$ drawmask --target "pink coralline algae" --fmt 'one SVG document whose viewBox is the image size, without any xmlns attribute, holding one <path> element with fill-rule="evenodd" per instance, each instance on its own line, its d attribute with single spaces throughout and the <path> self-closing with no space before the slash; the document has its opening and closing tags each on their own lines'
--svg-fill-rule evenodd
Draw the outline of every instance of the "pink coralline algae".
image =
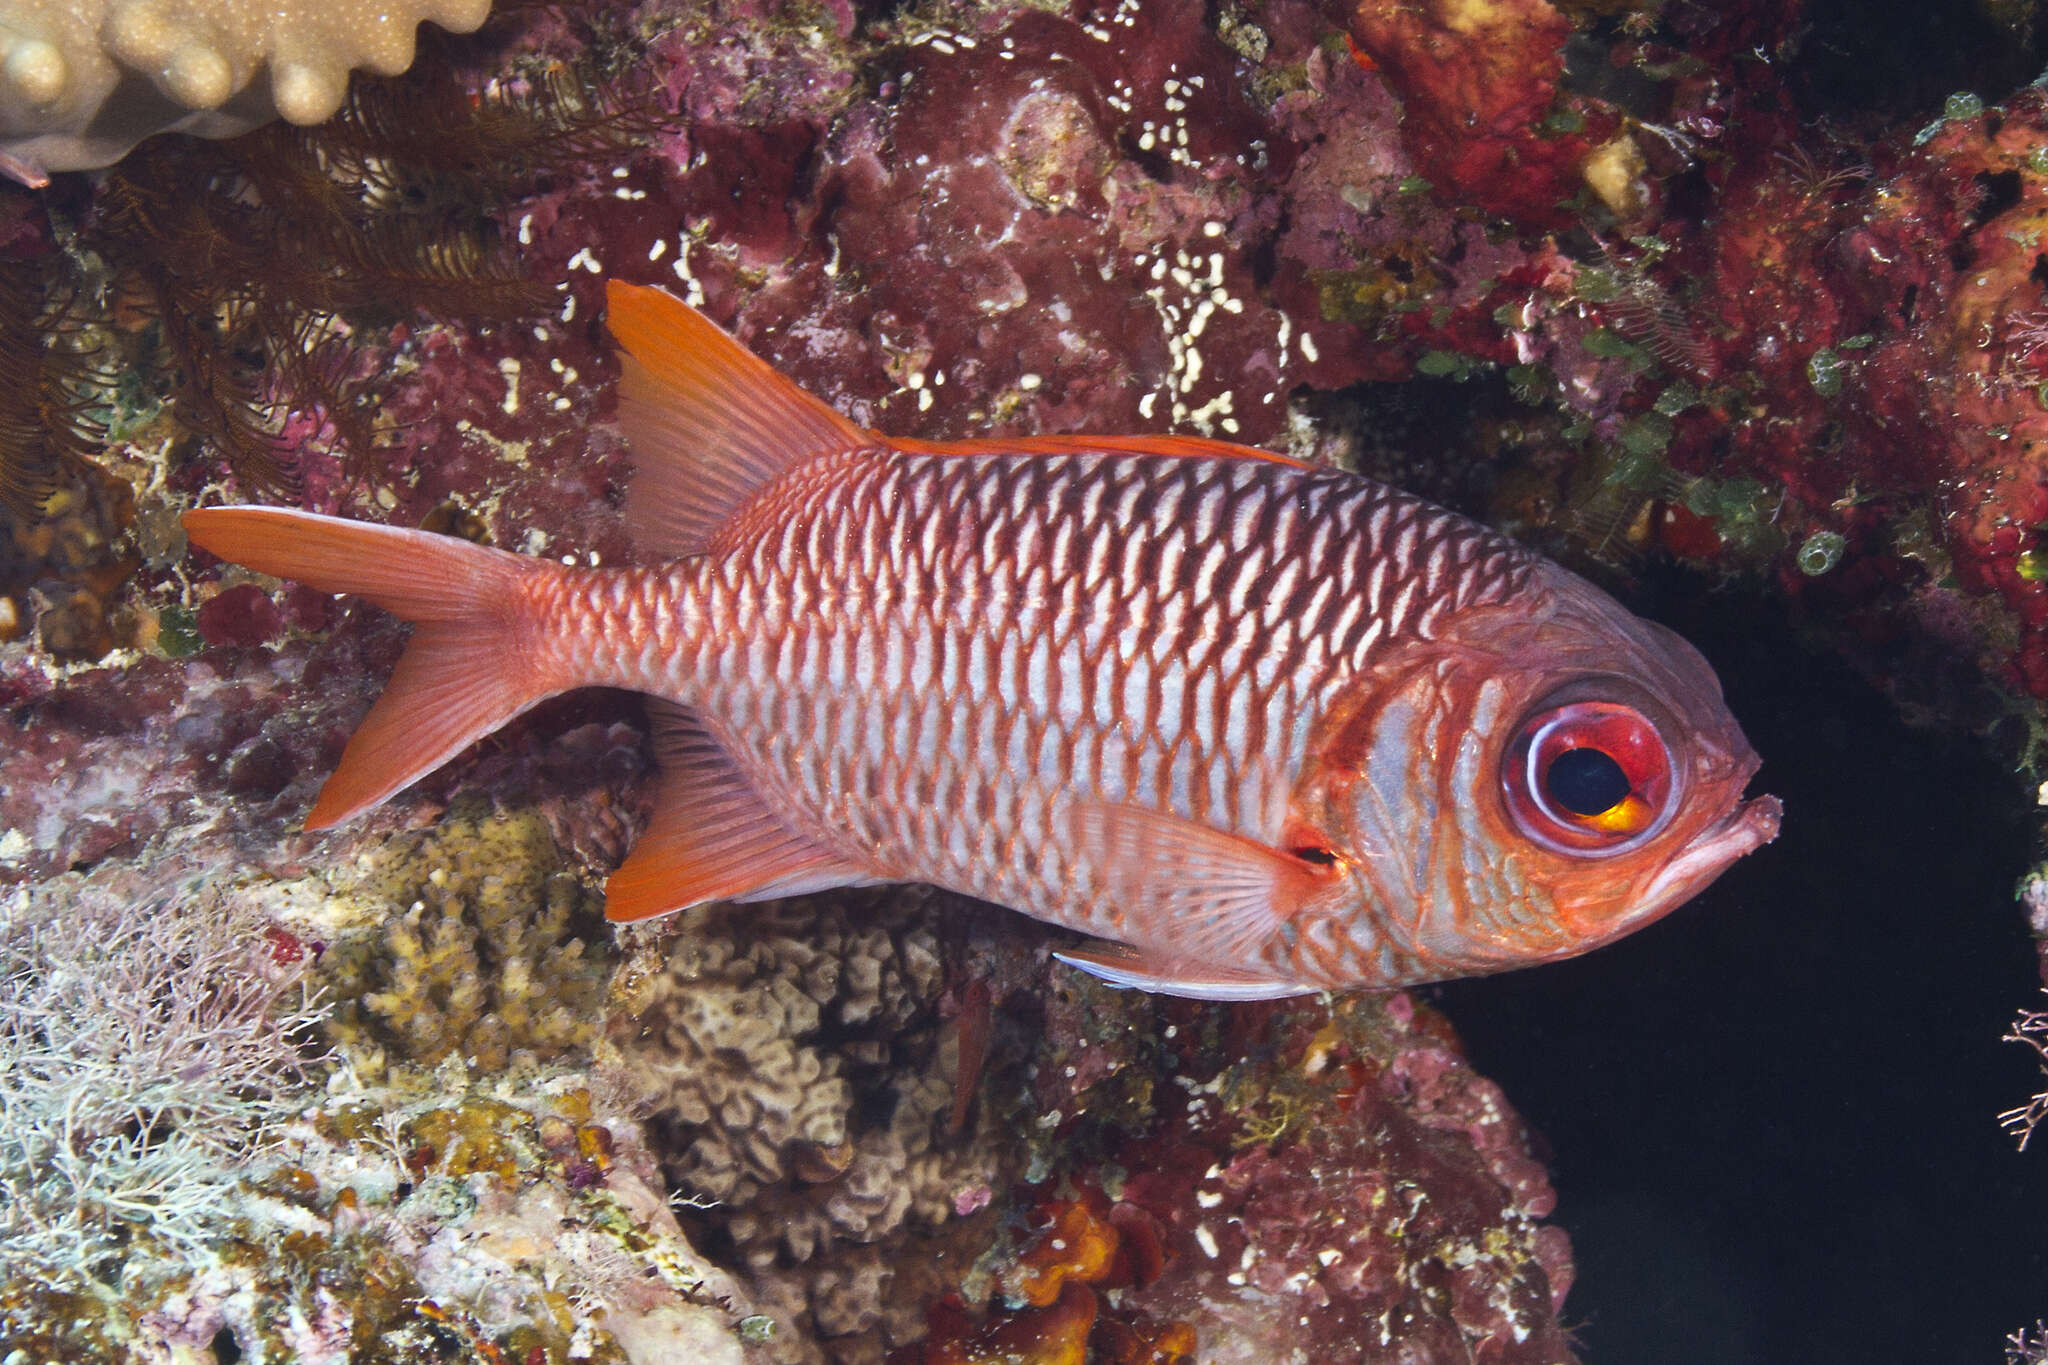
<svg viewBox="0 0 2048 1365">
<path fill-rule="evenodd" d="M 197 615 L 197 628 L 206 645 L 254 647 L 268 643 L 280 634 L 284 624 L 281 612 L 269 594 L 252 584 L 243 584 L 224 591 L 207 601 Z"/>
<path fill-rule="evenodd" d="M 1836 168 L 1788 159 L 1760 183 L 1732 187 L 1714 258 L 1714 291 L 1745 345 L 1724 348 L 1725 364 L 1748 387 L 1772 393 L 1771 422 L 1736 426 L 1736 456 L 1792 494 L 1797 526 L 1833 529 L 1856 551 L 1882 556 L 1887 535 L 1897 544 L 1906 500 L 1926 505 L 1924 555 L 1946 555 L 1957 590 L 2003 610 L 1985 610 L 1984 634 L 2014 632 L 1998 672 L 2034 697 L 2048 696 L 2048 581 L 2038 535 L 2048 513 L 2043 454 L 2048 428 L 2040 388 L 2048 373 L 2042 232 L 2048 228 L 2048 167 L 2039 150 L 2048 131 L 2048 95 L 2035 86 L 1988 110 L 1963 100 L 1912 144 L 1876 148 L 1882 166 L 1855 195 L 1843 195 Z"/>
<path fill-rule="evenodd" d="M 1383 72 L 1406 106 L 1401 134 L 1419 173 L 1444 187 L 1447 197 L 1536 228 L 1570 226 L 1580 215 L 1570 202 L 1592 182 L 1613 207 L 1639 208 L 1630 172 L 1641 156 L 1621 131 L 1621 113 L 1604 101 L 1561 92 L 1565 44 L 1575 30 L 1571 20 L 1545 0 L 1363 0 L 1350 15 L 1350 31 L 1364 62 Z"/>
<path fill-rule="evenodd" d="M 1244 440 L 1272 439 L 1284 427 L 1287 392 L 1303 382 L 1332 386 L 1398 371 L 1350 346 L 1313 312 L 1288 314 L 1264 299 L 1260 278 L 1286 263 L 1261 261 L 1256 245 L 1272 235 L 1296 149 L 1245 94 L 1235 54 L 1189 5 L 1164 3 L 1069 19 L 1034 10 L 980 13 L 957 29 L 907 29 L 874 55 L 877 98 L 849 104 L 832 119 L 768 120 L 743 129 L 705 120 L 664 149 L 664 164 L 627 177 L 648 201 L 584 206 L 555 221 L 563 255 L 586 248 L 607 270 L 686 291 L 735 323 L 797 379 L 843 401 L 860 419 L 912 437 L 942 438 L 1001 431 L 1191 429 Z M 669 79 L 687 107 L 726 78 L 727 53 L 688 50 Z M 683 208 L 684 237 L 650 211 L 647 202 Z M 778 52 L 763 73 L 774 79 L 787 59 Z"/>
<path fill-rule="evenodd" d="M 1191 1330 L 1201 1361 L 1261 1363 L 1334 1350 L 1340 1360 L 1563 1362 L 1574 1358 L 1556 1317 L 1574 1273 L 1564 1232 L 1541 1223 L 1557 1202 L 1519 1121 L 1496 1087 L 1471 1071 L 1444 1021 L 1403 995 L 1320 1006 L 1214 1008 L 1107 999 L 1086 986 L 1079 1001 L 1054 993 L 1037 1089 L 1046 1162 L 1060 1174 L 1033 1202 L 1021 1239 L 998 1243 L 934 1312 L 935 1336 L 910 1365 L 995 1357 L 947 1353 L 946 1341 L 1005 1341 L 1021 1360 L 1080 1360 L 1050 1349 L 1073 1322 L 1075 1284 L 1114 1290 L 1102 1315 L 1159 1339 L 1166 1323 Z M 1094 1063 L 1089 1074 L 1046 1066 L 1059 1057 Z M 1098 1350 L 1111 1360 L 1100 1317 L 1092 1317 Z"/>
<path fill-rule="evenodd" d="M 1419 369 L 1459 379 L 1501 363 L 1517 399 L 1552 411 L 1523 426 L 1497 493 L 1496 514 L 1529 532 L 1575 539 L 1598 555 L 1649 547 L 1742 572 L 1766 567 L 1784 591 L 1852 629 L 1864 657 L 1896 661 L 1884 679 L 1908 696 L 1928 693 L 1931 655 L 1960 652 L 2013 692 L 2048 697 L 2048 558 L 2038 541 L 2048 508 L 2041 447 L 2048 352 L 2043 234 L 2048 164 L 2040 155 L 2048 98 L 2037 85 L 1992 105 L 1965 93 L 1910 123 L 1852 140 L 1841 127 L 1805 127 L 1787 111 L 1801 93 L 1765 55 L 1793 50 L 1798 7 L 1677 10 L 1594 26 L 1544 2 L 1399 6 L 1364 0 L 1348 18 L 1354 45 L 1404 102 L 1401 144 L 1439 199 L 1510 219 L 1524 235 L 1474 283 L 1471 270 L 1409 315 L 1406 335 L 1431 348 Z M 1572 228 L 1581 244 L 1532 234 Z"/>
<path fill-rule="evenodd" d="M 1468 1352 L 1484 1360 L 1561 1361 L 1571 1354 L 1555 1315 L 1571 1282 L 1571 1259 L 1562 1231 L 1537 1225 L 1556 1203 L 1542 1168 L 1528 1155 L 1521 1126 L 1495 1086 L 1474 1075 L 1450 1043 L 1399 996 L 1374 1020 L 1360 1004 L 1275 1022 L 1281 1042 L 1269 1090 L 1253 1099 L 1235 1141 L 1245 1144 L 1202 1167 L 1154 1174 L 1136 1162 L 1124 1195 L 1171 1227 L 1186 1253 L 1169 1268 L 1156 1291 L 1164 1312 L 1180 1306 L 1216 1359 L 1271 1360 L 1294 1340 L 1265 1305 L 1290 1301 L 1312 1341 L 1378 1341 L 1387 1359 L 1438 1360 Z M 1198 1124 L 1206 1112 L 1197 1088 L 1188 1112 Z M 1267 1141 L 1260 1122 L 1281 1128 Z"/>
</svg>

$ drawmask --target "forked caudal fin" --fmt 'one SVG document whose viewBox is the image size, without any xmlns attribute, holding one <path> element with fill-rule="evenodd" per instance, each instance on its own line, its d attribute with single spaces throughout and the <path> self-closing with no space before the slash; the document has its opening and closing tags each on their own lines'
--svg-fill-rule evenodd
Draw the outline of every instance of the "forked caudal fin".
<svg viewBox="0 0 2048 1365">
<path fill-rule="evenodd" d="M 574 684 L 539 659 L 535 616 L 524 586 L 531 576 L 553 571 L 546 563 L 429 532 L 382 526 L 282 508 L 237 507 L 192 510 L 181 519 L 191 541 L 224 559 L 327 592 L 360 595 L 416 626 L 384 692 L 357 729 L 305 822 L 308 830 L 324 829 L 374 806 L 540 701 Z"/>
</svg>

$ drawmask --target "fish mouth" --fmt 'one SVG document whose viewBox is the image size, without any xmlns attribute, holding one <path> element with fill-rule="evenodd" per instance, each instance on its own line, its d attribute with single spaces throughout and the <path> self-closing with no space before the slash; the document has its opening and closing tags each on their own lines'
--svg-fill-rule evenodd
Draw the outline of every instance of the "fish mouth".
<svg viewBox="0 0 2048 1365">
<path fill-rule="evenodd" d="M 1782 820 L 1782 803 L 1774 796 L 1765 795 L 1748 800 L 1694 839 L 1685 850 L 1659 871 L 1640 899 L 1645 908 L 1672 905 L 1702 889 L 1735 861 L 1776 838 Z"/>
</svg>

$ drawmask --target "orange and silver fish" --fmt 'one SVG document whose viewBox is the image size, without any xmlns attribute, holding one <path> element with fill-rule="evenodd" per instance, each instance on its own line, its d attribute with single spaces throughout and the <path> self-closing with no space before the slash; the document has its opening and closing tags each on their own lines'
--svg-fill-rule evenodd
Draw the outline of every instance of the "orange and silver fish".
<svg viewBox="0 0 2048 1365">
<path fill-rule="evenodd" d="M 217 508 L 187 514 L 189 538 L 224 558 L 330 592 L 357 594 L 415 624 L 409 647 L 312 808 L 308 828 L 328 827 L 379 803 L 547 696 L 593 684 L 649 694 L 662 770 L 653 819 L 607 887 L 608 915 L 632 921 L 706 901 L 762 899 L 837 886 L 918 880 L 1010 907 L 1097 938 L 1058 955 L 1117 984 L 1212 998 L 1256 998 L 1486 973 L 1581 954 L 1669 912 L 1778 830 L 1778 801 L 1741 795 L 1757 764 L 1702 656 L 1587 583 L 1494 531 L 1381 483 L 1244 447 L 1183 437 L 1036 437 L 933 443 L 888 438 L 853 424 L 662 291 L 612 283 L 609 325 L 626 352 L 618 415 L 639 463 L 625 512 L 643 568 L 576 568 L 443 537 L 278 508 Z"/>
</svg>

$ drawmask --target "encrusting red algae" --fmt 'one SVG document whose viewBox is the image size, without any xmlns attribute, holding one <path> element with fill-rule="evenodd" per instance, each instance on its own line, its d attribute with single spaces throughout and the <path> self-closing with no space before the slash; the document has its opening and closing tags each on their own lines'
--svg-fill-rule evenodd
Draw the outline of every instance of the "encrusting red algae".
<svg viewBox="0 0 2048 1365">
<path fill-rule="evenodd" d="M 609 916 L 637 920 L 712 899 L 763 899 L 834 886 L 923 880 L 1100 937 L 1060 956 L 1117 984 L 1229 1000 L 1414 983 L 1567 958 L 1664 915 L 1778 830 L 1779 802 L 1741 795 L 1757 764 L 1704 660 L 1681 640 L 1501 534 L 1377 482 L 1240 446 L 1179 436 L 893 440 L 852 424 L 662 291 L 613 282 L 609 323 L 627 353 L 619 417 L 640 460 L 626 515 L 645 567 L 597 570 L 518 556 L 442 536 L 274 508 L 215 508 L 185 515 L 193 542 L 251 568 L 368 599 L 416 624 L 411 644 L 309 816 L 320 829 L 374 806 L 542 699 L 584 685 L 628 687 L 652 695 L 664 776 L 652 823 L 607 886 Z"/>
</svg>

